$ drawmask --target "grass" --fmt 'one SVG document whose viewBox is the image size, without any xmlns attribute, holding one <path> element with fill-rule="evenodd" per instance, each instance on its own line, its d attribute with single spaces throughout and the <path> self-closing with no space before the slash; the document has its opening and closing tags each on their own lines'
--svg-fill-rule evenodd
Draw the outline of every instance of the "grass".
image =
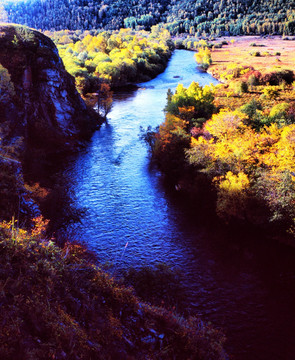
<svg viewBox="0 0 295 360">
<path fill-rule="evenodd" d="M 293 69 L 295 61 L 295 41 L 284 41 L 280 36 L 264 38 L 257 36 L 243 36 L 231 38 L 229 37 L 219 39 L 219 41 L 227 41 L 229 45 L 225 45 L 221 48 L 216 49 L 211 53 L 213 62 L 208 71 L 214 75 L 219 73 L 221 68 L 234 61 L 235 63 L 254 67 L 258 71 L 265 72 L 282 69 Z M 266 56 L 254 56 L 250 53 L 256 50 L 253 46 L 254 42 L 259 49 L 258 51 L 262 54 L 267 52 L 272 55 Z M 229 41 L 233 39 L 236 41 L 233 44 Z M 282 55 L 274 55 L 279 53 Z"/>
</svg>

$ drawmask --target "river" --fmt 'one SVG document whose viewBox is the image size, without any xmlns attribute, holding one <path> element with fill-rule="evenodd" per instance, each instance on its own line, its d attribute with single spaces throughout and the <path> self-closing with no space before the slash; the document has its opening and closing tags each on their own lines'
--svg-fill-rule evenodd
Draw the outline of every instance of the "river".
<svg viewBox="0 0 295 360">
<path fill-rule="evenodd" d="M 206 222 L 199 221 L 186 205 L 178 192 L 166 190 L 159 171 L 150 165 L 147 147 L 139 138 L 140 127 L 156 126 L 163 122 L 167 88 L 174 90 L 180 81 L 186 87 L 194 80 L 203 85 L 218 82 L 209 75 L 197 70 L 192 51 L 177 50 L 173 55 L 165 72 L 153 80 L 140 85 L 138 89 L 120 91 L 114 95 L 114 103 L 107 122 L 94 135 L 87 148 L 68 162 L 64 175 L 71 179 L 70 188 L 75 206 L 88 209 L 80 223 L 73 224 L 69 229 L 71 236 L 85 242 L 98 256 L 102 262 L 113 262 L 118 269 L 163 262 L 180 269 L 190 290 L 189 300 L 192 311 L 224 331 L 227 337 L 226 350 L 234 360 L 264 360 L 295 359 L 295 282 L 294 253 L 283 246 L 274 244 L 256 235 L 236 235 L 229 237 Z"/>
</svg>

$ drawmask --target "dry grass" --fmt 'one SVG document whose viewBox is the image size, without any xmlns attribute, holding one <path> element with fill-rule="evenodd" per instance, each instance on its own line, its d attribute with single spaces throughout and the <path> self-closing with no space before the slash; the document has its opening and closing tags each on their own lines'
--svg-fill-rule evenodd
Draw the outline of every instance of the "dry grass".
<svg viewBox="0 0 295 360">
<path fill-rule="evenodd" d="M 221 68 L 233 62 L 238 64 L 252 66 L 257 70 L 263 72 L 267 72 L 272 70 L 287 69 L 293 70 L 295 67 L 295 41 L 287 41 L 278 36 L 270 38 L 265 38 L 258 36 L 243 36 L 241 37 L 229 37 L 221 38 L 220 42 L 224 40 L 228 42 L 229 45 L 224 45 L 222 48 L 212 51 L 212 57 L 213 63 L 210 69 L 210 73 L 214 74 L 220 72 Z M 260 51 L 261 56 L 251 56 L 250 52 Z M 270 55 L 266 56 L 262 55 L 267 51 Z M 249 46 L 254 43 L 258 46 Z M 229 40 L 234 40 L 233 45 Z M 274 55 L 279 52 L 282 55 Z"/>
</svg>

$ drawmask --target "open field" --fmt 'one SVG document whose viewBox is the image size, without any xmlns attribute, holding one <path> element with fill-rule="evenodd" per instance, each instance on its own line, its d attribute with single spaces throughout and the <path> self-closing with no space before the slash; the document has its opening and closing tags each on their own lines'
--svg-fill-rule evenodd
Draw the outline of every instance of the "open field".
<svg viewBox="0 0 295 360">
<path fill-rule="evenodd" d="M 208 71 L 214 75 L 220 74 L 221 67 L 225 67 L 230 63 L 235 63 L 243 65 L 252 66 L 257 70 L 263 72 L 268 72 L 273 70 L 288 69 L 292 70 L 295 69 L 295 40 L 282 40 L 282 37 L 277 36 L 264 38 L 259 36 L 244 36 L 240 37 L 225 37 L 220 39 L 220 42 L 224 40 L 228 42 L 229 45 L 223 45 L 223 47 L 219 49 L 217 48 L 212 51 L 212 58 L 213 62 Z M 259 52 L 261 56 L 255 56 L 252 54 Z M 256 47 L 252 45 L 256 43 Z M 231 40 L 235 41 L 232 44 Z"/>
</svg>

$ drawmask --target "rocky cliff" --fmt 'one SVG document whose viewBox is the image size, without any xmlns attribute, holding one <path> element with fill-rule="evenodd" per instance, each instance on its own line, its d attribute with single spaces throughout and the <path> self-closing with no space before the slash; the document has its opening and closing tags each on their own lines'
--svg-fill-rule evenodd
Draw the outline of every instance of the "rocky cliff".
<svg viewBox="0 0 295 360">
<path fill-rule="evenodd" d="M 22 26 L 0 24 L 0 219 L 10 219 L 18 214 L 28 218 L 39 214 L 24 180 L 23 168 L 27 169 L 27 173 L 40 173 L 48 164 L 48 159 L 56 161 L 56 154 L 75 149 L 80 142 L 91 134 L 99 123 L 97 114 L 88 109 L 76 90 L 74 79 L 66 71 L 54 44 L 50 39 L 39 32 Z M 31 183 L 36 183 L 40 181 L 36 176 Z"/>
<path fill-rule="evenodd" d="M 1 122 L 7 121 L 13 133 L 24 137 L 29 143 L 42 148 L 46 146 L 54 150 L 61 148 L 70 147 L 93 130 L 98 121 L 87 109 L 85 104 L 76 90 L 74 80 L 65 70 L 54 43 L 47 37 L 41 33 L 22 26 L 6 25 L 0 25 L 0 64 L 9 72 L 14 89 L 14 96 L 2 103 Z"/>
</svg>

